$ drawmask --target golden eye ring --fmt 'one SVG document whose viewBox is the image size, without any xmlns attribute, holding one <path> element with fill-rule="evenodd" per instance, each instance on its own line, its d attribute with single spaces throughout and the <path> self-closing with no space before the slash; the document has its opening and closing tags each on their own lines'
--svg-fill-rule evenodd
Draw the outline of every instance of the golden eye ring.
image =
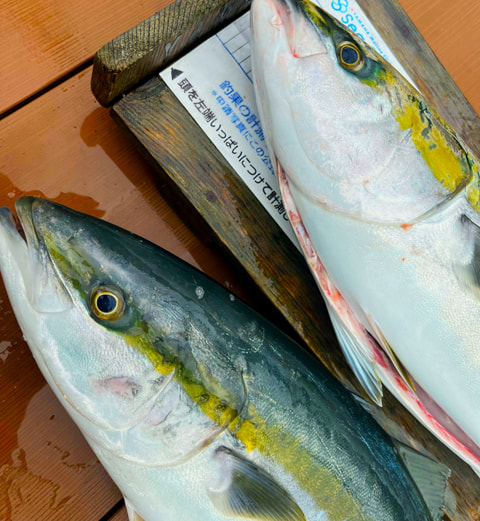
<svg viewBox="0 0 480 521">
<path fill-rule="evenodd" d="M 111 321 L 119 319 L 123 315 L 125 307 L 125 303 L 123 295 L 118 289 L 105 286 L 99 286 L 93 290 L 91 297 L 91 308 L 93 313 L 99 318 L 103 320 Z"/>
<path fill-rule="evenodd" d="M 360 48 L 354 43 L 350 41 L 345 41 L 340 43 L 337 47 L 337 54 L 338 60 L 340 64 L 343 68 L 352 72 L 358 72 L 363 68 L 364 64 L 364 57 L 362 52 Z"/>
</svg>

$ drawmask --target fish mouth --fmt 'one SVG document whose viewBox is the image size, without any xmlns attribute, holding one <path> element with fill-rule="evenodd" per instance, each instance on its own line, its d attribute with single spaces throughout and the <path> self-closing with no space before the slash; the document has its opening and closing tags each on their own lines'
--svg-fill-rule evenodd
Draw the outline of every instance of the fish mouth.
<svg viewBox="0 0 480 521">
<path fill-rule="evenodd" d="M 331 19 L 328 15 L 316 5 L 306 0 L 262 0 L 261 3 L 265 12 L 270 11 L 269 16 L 269 23 L 277 32 L 283 33 L 287 41 L 291 56 L 296 59 L 301 59 L 328 53 L 322 33 L 328 34 L 330 29 Z"/>
<path fill-rule="evenodd" d="M 34 197 L 22 197 L 15 202 L 16 216 L 6 207 L 0 209 L 0 226 L 6 237 L 1 248 L 9 251 L 23 282 L 25 294 L 32 307 L 39 313 L 57 313 L 66 311 L 72 307 L 72 302 L 66 288 L 56 272 L 55 266 L 51 259 L 47 248 L 37 230 L 34 217 L 35 210 L 48 202 Z"/>
</svg>

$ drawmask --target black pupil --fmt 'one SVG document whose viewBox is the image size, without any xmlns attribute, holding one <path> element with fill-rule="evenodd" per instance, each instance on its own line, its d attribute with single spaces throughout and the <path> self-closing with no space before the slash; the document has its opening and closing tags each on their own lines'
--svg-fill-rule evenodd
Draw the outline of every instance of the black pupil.
<svg viewBox="0 0 480 521">
<path fill-rule="evenodd" d="M 107 294 L 104 294 L 97 297 L 96 304 L 99 311 L 106 314 L 114 311 L 117 305 L 117 301 L 115 297 Z"/>
<path fill-rule="evenodd" d="M 353 48 L 348 46 L 349 47 L 346 47 L 342 48 L 341 53 L 342 60 L 345 64 L 349 65 L 353 65 L 354 64 L 358 61 L 359 57 L 359 55 L 358 51 Z"/>
</svg>

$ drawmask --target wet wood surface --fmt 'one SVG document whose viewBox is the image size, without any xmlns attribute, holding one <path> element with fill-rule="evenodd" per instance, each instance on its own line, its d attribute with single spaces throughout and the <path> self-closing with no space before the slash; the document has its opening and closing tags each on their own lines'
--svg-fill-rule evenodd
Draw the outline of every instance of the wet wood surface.
<svg viewBox="0 0 480 521">
<path fill-rule="evenodd" d="M 84 2 L 10 2 L 2 1 L 1 75 L 0 110 L 3 114 L 8 107 L 19 107 L 0 121 L 0 205 L 12 207 L 15 199 L 22 195 L 42 195 L 109 220 L 151 240 L 198 267 L 264 312 L 268 307 L 255 288 L 232 264 L 228 256 L 211 243 L 205 230 L 191 230 L 185 225 L 181 204 L 173 210 L 162 195 L 168 189 L 110 118 L 108 111 L 99 106 L 90 92 L 91 60 L 98 47 L 161 8 L 166 2 L 138 2 L 133 6 L 110 0 L 101 4 Z M 103 520 L 126 521 L 126 512 L 120 504 L 119 492 L 102 469 L 79 432 L 60 407 L 38 371 L 19 330 L 2 285 L 0 295 L 0 521 L 58 521 Z M 402 4 L 432 44 L 436 53 L 446 65 L 476 110 L 480 110 L 479 69 L 480 14 L 473 5 L 467 6 L 445 1 L 402 0 Z M 480 520 L 480 498 L 477 505 L 470 506 L 462 519 Z"/>
<path fill-rule="evenodd" d="M 2 92 L 0 98 L 0 114 L 48 87 L 53 83 L 90 61 L 97 49 L 169 4 L 169 0 L 141 0 L 133 4 L 116 0 L 100 2 L 93 0 L 84 0 L 80 2 L 73 0 L 1 0 L 2 14 L 0 21 L 0 83 Z"/>
</svg>

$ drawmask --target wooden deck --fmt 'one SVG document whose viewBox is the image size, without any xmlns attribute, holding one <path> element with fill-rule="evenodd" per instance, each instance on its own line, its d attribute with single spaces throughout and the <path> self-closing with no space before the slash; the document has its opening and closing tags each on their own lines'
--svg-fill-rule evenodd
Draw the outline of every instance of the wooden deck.
<svg viewBox="0 0 480 521">
<path fill-rule="evenodd" d="M 268 305 L 258 291 L 244 276 L 231 268 L 229 260 L 208 241 L 208 235 L 195 235 L 183 224 L 181 215 L 174 213 L 162 197 L 162 187 L 155 175 L 110 117 L 108 111 L 97 104 L 90 91 L 91 61 L 96 50 L 114 37 L 166 6 L 168 1 L 141 0 L 133 6 L 116 0 L 100 3 L 89 0 L 84 2 L 41 0 L 4 0 L 2 6 L 0 50 L 0 206 L 11 206 L 20 195 L 41 195 L 104 218 L 151 240 L 203 270 L 246 300 L 265 310 Z M 63 411 L 40 375 L 18 328 L 2 285 L 0 295 L 0 521 L 126 521 L 127 517 L 118 491 L 101 467 L 76 428 Z M 480 112 L 480 52 L 480 12 L 474 2 L 464 3 L 447 0 L 401 0 L 400 2 L 477 112 Z M 480 521 L 480 492 L 477 511 L 471 511 L 470 521 Z M 479 140 L 480 136 L 465 137 L 471 143 Z"/>
</svg>

